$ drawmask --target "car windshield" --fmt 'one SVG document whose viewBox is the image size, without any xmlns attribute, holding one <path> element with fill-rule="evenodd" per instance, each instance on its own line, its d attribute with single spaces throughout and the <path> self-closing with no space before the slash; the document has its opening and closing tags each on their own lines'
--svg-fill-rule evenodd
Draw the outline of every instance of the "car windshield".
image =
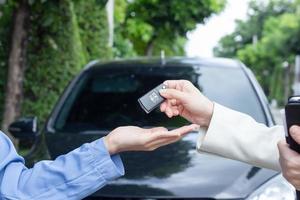
<svg viewBox="0 0 300 200">
<path fill-rule="evenodd" d="M 55 130 L 60 130 L 73 132 L 84 131 L 109 130 L 119 126 L 130 125 L 134 125 L 143 127 L 162 126 L 172 128 L 181 126 L 188 123 L 188 122 L 180 117 L 169 119 L 157 109 L 147 115 L 141 108 L 137 99 L 156 86 L 168 79 L 188 79 L 213 101 L 250 115 L 259 122 L 266 123 L 265 116 L 257 96 L 246 75 L 241 68 L 193 66 L 155 67 L 123 67 L 103 68 L 99 67 L 84 73 L 75 85 L 63 104 L 55 121 L 54 126 Z"/>
</svg>

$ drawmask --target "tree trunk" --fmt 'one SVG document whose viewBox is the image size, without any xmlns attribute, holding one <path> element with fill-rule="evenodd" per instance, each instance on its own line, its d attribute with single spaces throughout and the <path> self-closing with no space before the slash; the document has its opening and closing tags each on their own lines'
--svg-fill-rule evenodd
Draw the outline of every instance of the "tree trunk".
<svg viewBox="0 0 300 200">
<path fill-rule="evenodd" d="M 21 110 L 21 104 L 23 97 L 23 88 L 24 72 L 25 64 L 26 38 L 27 34 L 26 27 L 26 23 L 29 15 L 29 11 L 28 6 L 26 0 L 21 0 L 18 6 L 14 12 L 14 18 L 12 28 L 12 34 L 11 41 L 9 58 L 8 63 L 8 72 L 6 85 L 5 98 L 4 112 L 3 116 L 2 129 L 11 139 L 13 139 L 8 132 L 8 128 L 9 124 L 13 122 L 16 118 L 20 116 Z M 18 141 L 14 140 L 13 141 L 16 145 Z"/>
</svg>

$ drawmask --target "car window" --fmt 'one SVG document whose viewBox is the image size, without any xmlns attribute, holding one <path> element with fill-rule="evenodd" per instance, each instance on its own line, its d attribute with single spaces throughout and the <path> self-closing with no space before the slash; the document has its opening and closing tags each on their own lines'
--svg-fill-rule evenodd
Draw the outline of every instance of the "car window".
<svg viewBox="0 0 300 200">
<path fill-rule="evenodd" d="M 253 117 L 257 121 L 261 123 L 266 123 L 266 119 L 263 111 L 257 96 L 247 77 L 243 71 L 239 68 L 228 68 L 206 67 L 202 67 L 201 71 L 203 75 L 199 77 L 198 82 L 199 87 L 203 90 L 201 91 L 212 100 L 220 104 L 241 112 L 245 113 Z"/>
<path fill-rule="evenodd" d="M 163 126 L 172 128 L 188 124 L 188 122 L 180 117 L 169 119 L 157 109 L 149 114 L 146 114 L 140 107 L 137 101 L 138 98 L 167 79 L 188 79 L 212 100 L 219 103 L 239 111 L 249 114 L 258 121 L 263 123 L 267 122 L 256 95 L 251 85 L 244 72 L 240 68 L 204 67 L 187 66 L 183 67 L 173 66 L 175 67 L 116 67 L 113 69 L 96 69 L 82 76 L 81 80 L 76 84 L 69 96 L 64 103 L 55 122 L 54 128 L 58 130 L 62 130 L 74 132 L 92 130 L 110 130 L 118 126 L 133 125 L 145 127 L 159 126 Z"/>
</svg>

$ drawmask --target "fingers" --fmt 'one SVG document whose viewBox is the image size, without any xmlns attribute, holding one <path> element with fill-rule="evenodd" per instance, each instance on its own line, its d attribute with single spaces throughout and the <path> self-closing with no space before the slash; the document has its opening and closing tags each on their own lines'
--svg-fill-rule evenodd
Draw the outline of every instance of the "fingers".
<svg viewBox="0 0 300 200">
<path fill-rule="evenodd" d="M 198 125 L 192 124 L 191 125 L 185 126 L 168 132 L 168 137 L 164 137 L 158 138 L 154 140 L 147 144 L 149 150 L 151 151 L 163 146 L 173 143 L 179 140 L 183 137 L 188 133 L 192 131 L 199 130 L 200 127 Z"/>
<path fill-rule="evenodd" d="M 155 127 L 150 129 L 151 133 L 161 132 L 165 132 L 169 130 L 168 129 L 164 127 Z"/>
<path fill-rule="evenodd" d="M 160 108 L 161 112 L 165 112 L 167 107 L 167 102 L 166 101 L 164 102 L 160 105 Z"/>
<path fill-rule="evenodd" d="M 289 130 L 292 137 L 299 145 L 300 143 L 300 127 L 295 125 L 293 126 L 291 126 L 291 128 Z"/>
<path fill-rule="evenodd" d="M 168 138 L 164 138 L 157 140 L 154 141 L 148 144 L 149 148 L 150 152 L 151 151 L 163 146 L 176 142 L 182 138 L 183 136 L 179 137 L 174 137 Z"/>
<path fill-rule="evenodd" d="M 192 125 L 185 126 L 175 129 L 171 131 L 169 131 L 169 134 L 173 134 L 176 135 L 176 134 L 180 136 L 186 135 L 188 133 L 194 131 L 198 131 L 200 127 L 201 126 L 194 124 L 190 124 Z"/>
<path fill-rule="evenodd" d="M 188 86 L 189 84 L 193 85 L 192 84 L 190 81 L 186 80 L 168 80 L 164 82 L 165 86 L 166 84 L 168 88 L 175 89 L 179 89 L 185 87 L 183 86 Z"/>
<path fill-rule="evenodd" d="M 185 126 L 175 129 L 171 131 L 164 130 L 164 131 L 150 129 L 150 130 L 151 133 L 149 142 L 163 138 L 181 137 L 181 136 L 185 135 L 190 132 L 199 130 L 199 125 L 194 124 L 190 124 L 192 125 Z"/>
<path fill-rule="evenodd" d="M 279 160 L 282 171 L 283 176 L 295 187 L 299 190 L 300 188 L 300 155 L 296 152 L 290 149 L 288 144 L 284 141 L 286 140 L 283 140 L 278 143 L 279 152 L 280 154 L 280 158 Z"/>
<path fill-rule="evenodd" d="M 178 116 L 180 113 L 179 107 L 174 107 L 173 112 L 173 116 Z"/>
<path fill-rule="evenodd" d="M 298 156 L 298 153 L 290 149 L 289 145 L 287 144 L 285 140 L 282 140 L 278 142 L 278 146 L 280 157 L 285 158 L 289 158 L 293 157 Z"/>
<path fill-rule="evenodd" d="M 168 88 L 174 89 L 179 88 L 179 87 L 181 83 L 181 81 L 179 80 L 168 80 L 164 82 L 165 86 L 166 84 Z"/>
<path fill-rule="evenodd" d="M 181 101 L 182 103 L 185 102 L 186 94 L 184 92 L 174 89 L 168 89 L 170 88 L 166 89 L 160 90 L 160 93 L 164 98 L 169 99 L 173 99 Z"/>
<path fill-rule="evenodd" d="M 169 107 L 167 107 L 165 112 L 168 117 L 171 118 L 173 115 L 172 109 Z"/>
<path fill-rule="evenodd" d="M 162 127 L 158 127 L 150 129 L 142 129 L 142 134 L 138 134 L 139 138 L 137 144 L 135 148 L 131 148 L 128 150 L 136 150 L 151 151 L 161 146 L 169 144 L 177 141 L 187 134 L 188 133 L 194 131 L 199 130 L 199 125 L 194 124 L 190 124 L 192 125 L 185 126 L 169 131 L 166 128 Z M 141 133 L 141 130 L 138 131 Z"/>
<path fill-rule="evenodd" d="M 167 138 L 178 137 L 181 135 L 179 134 L 176 132 L 177 133 L 172 132 L 174 133 L 169 133 L 171 132 L 167 130 L 165 131 L 157 131 L 150 129 L 151 135 L 149 135 L 149 137 L 148 141 L 150 142 L 163 138 Z"/>
<path fill-rule="evenodd" d="M 169 106 L 176 106 L 177 104 L 177 100 L 176 99 L 172 99 L 167 102 L 171 105 Z"/>
<path fill-rule="evenodd" d="M 177 105 L 178 101 L 177 101 L 174 99 L 170 100 L 167 100 L 160 105 L 160 108 L 161 112 L 165 112 L 166 115 L 170 118 L 174 116 L 176 116 L 180 115 L 181 111 L 180 108 L 184 108 L 180 105 Z"/>
</svg>

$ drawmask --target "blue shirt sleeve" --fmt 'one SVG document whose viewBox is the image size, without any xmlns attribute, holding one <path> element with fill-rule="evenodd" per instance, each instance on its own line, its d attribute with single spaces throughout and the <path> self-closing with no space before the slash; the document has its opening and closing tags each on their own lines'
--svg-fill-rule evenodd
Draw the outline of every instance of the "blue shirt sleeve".
<svg viewBox="0 0 300 200">
<path fill-rule="evenodd" d="M 119 155 L 110 156 L 104 144 L 102 138 L 91 143 L 87 143 L 65 155 L 60 156 L 53 161 L 42 161 L 35 164 L 33 168 L 29 169 L 25 167 L 23 158 L 18 155 L 12 143 L 7 136 L 0 132 L 0 199 L 19 199 L 26 200 L 45 199 L 49 200 L 72 199 L 81 199 L 93 193 L 105 185 L 109 181 L 114 179 L 124 174 L 124 168 Z"/>
</svg>

